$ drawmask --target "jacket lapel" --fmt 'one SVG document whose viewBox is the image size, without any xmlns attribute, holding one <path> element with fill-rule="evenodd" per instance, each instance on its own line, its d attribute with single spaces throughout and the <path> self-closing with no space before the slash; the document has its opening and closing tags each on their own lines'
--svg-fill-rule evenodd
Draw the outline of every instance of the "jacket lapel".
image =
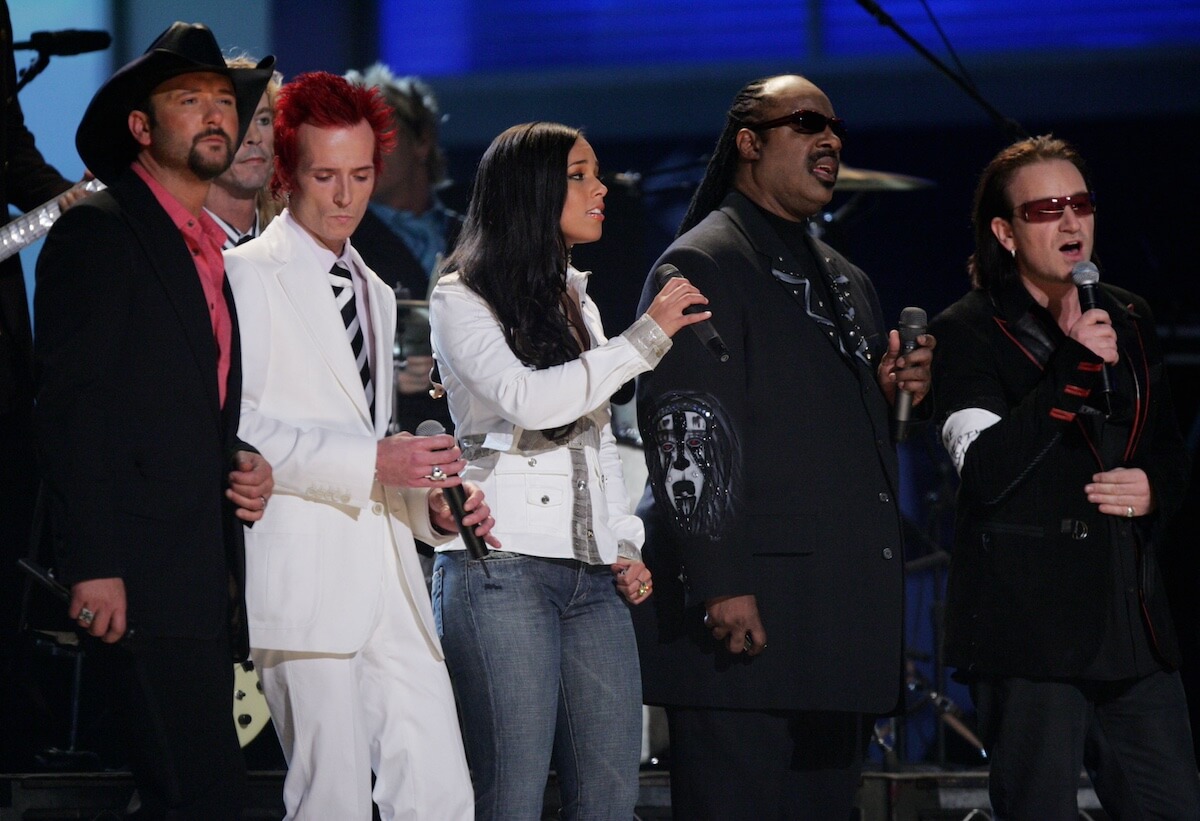
<svg viewBox="0 0 1200 821">
<path fill-rule="evenodd" d="M 351 260 L 365 272 L 369 291 L 368 306 L 373 332 L 372 365 L 371 373 L 374 386 L 375 408 L 374 430 L 377 436 L 385 435 L 391 419 L 394 377 L 392 363 L 395 341 L 396 303 L 395 292 L 368 267 L 357 251 L 351 246 Z"/>
<path fill-rule="evenodd" d="M 763 268 L 768 271 L 803 312 L 806 319 L 816 325 L 821 335 L 844 360 L 846 355 L 840 342 L 837 324 L 831 312 L 837 310 L 837 305 L 829 305 L 826 310 L 815 304 L 817 296 L 806 276 L 806 270 L 776 232 L 757 211 L 751 202 L 739 193 L 733 192 L 725 198 L 722 209 L 744 235 L 762 259 Z M 820 275 L 828 275 L 832 281 L 845 280 L 830 260 L 810 239 L 806 239 Z M 858 312 L 863 309 L 854 300 L 852 292 L 851 300 Z"/>
<path fill-rule="evenodd" d="M 127 172 L 116 182 L 114 195 L 127 202 L 123 212 L 147 259 L 168 297 L 203 379 L 211 411 L 219 425 L 221 412 L 217 380 L 217 346 L 213 336 L 212 323 L 206 307 L 206 300 L 193 259 L 178 229 L 145 184 L 133 172 Z"/>
<path fill-rule="evenodd" d="M 316 256 L 300 244 L 289 240 L 287 227 L 278 219 L 269 226 L 260 239 L 269 243 L 269 255 L 278 266 L 275 275 L 283 292 L 312 338 L 314 346 L 342 390 L 358 411 L 364 423 L 373 430 L 375 426 L 369 414 L 364 390 L 354 359 L 344 325 L 325 271 Z"/>
</svg>

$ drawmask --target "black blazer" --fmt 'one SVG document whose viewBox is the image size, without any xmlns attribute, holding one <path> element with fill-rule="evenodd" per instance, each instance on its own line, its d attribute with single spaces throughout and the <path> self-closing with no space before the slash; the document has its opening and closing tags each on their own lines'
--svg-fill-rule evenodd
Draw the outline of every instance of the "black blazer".
<svg viewBox="0 0 1200 821">
<path fill-rule="evenodd" d="M 955 544 L 948 583 L 947 660 L 963 673 L 1034 677 L 1075 677 L 1085 674 L 1100 648 L 1115 593 L 1114 543 L 1137 553 L 1141 608 L 1151 646 L 1165 665 L 1178 665 L 1179 651 L 1167 604 L 1157 552 L 1164 523 L 1179 506 L 1187 483 L 1188 459 L 1172 406 L 1157 333 L 1145 301 L 1130 292 L 1102 284 L 1100 297 L 1117 333 L 1121 361 L 1115 371 L 1131 404 L 1129 431 L 1115 461 L 1107 461 L 1084 418 L 1091 393 L 1099 386 L 1099 357 L 1064 335 L 1017 280 L 992 292 L 972 291 L 935 318 L 930 328 L 936 337 L 934 385 L 942 418 L 966 408 L 981 408 L 1001 417 L 970 444 L 962 467 Z M 1143 468 L 1159 505 L 1155 513 L 1131 522 L 1102 514 L 1082 490 L 1094 473 L 1120 466 Z"/>
<path fill-rule="evenodd" d="M 233 320 L 233 346 L 224 407 L 218 404 L 217 351 L 202 288 L 186 242 L 146 185 L 128 171 L 109 188 L 68 211 L 51 230 L 38 263 L 35 352 L 39 373 L 36 421 L 48 492 L 55 553 L 61 578 L 67 585 L 85 579 L 120 576 L 125 580 L 130 625 L 155 636 L 213 638 L 238 619 L 233 635 L 235 654 L 247 648 L 243 611 L 244 551 L 242 526 L 224 495 L 234 450 L 241 394 L 241 365 L 236 312 L 227 283 L 224 294 Z"/>
<path fill-rule="evenodd" d="M 727 708 L 833 710 L 884 713 L 894 708 L 899 697 L 902 665 L 902 545 L 897 456 L 889 438 L 888 405 L 875 379 L 875 365 L 843 356 L 793 293 L 793 287 L 771 272 L 796 272 L 800 266 L 778 235 L 748 200 L 734 192 L 694 229 L 675 241 L 658 261 L 674 263 L 709 299 L 714 324 L 731 351 L 731 360 L 719 364 L 690 331 L 681 332 L 657 369 L 638 378 L 639 415 L 648 462 L 660 459 L 655 429 L 665 403 L 682 393 L 685 403 L 696 397 L 719 409 L 716 425 L 724 429 L 732 464 L 726 484 L 731 499 L 715 533 L 690 535 L 680 532 L 658 494 L 646 493 L 639 511 L 648 525 L 644 557 L 654 573 L 655 591 L 649 602 L 633 609 L 648 703 Z M 755 593 L 768 638 L 768 650 L 756 658 L 734 657 L 718 646 L 702 623 L 704 601 L 712 596 Z M 827 245 L 811 240 L 818 263 L 844 275 L 875 363 L 887 345 L 877 298 L 869 279 Z M 644 311 L 658 288 L 648 279 L 640 308 Z M 716 443 L 704 459 L 720 460 L 722 447 Z"/>
</svg>

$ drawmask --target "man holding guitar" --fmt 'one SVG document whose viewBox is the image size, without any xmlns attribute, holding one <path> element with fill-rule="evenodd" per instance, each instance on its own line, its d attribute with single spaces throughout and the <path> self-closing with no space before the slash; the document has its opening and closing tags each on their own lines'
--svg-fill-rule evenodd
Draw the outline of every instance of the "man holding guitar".
<svg viewBox="0 0 1200 821">
<path fill-rule="evenodd" d="M 32 445 L 33 373 L 32 368 L 32 335 L 22 266 L 15 255 L 0 258 L 0 455 L 0 496 L 5 502 L 0 507 L 0 584 L 0 664 L 5 670 L 15 643 L 23 577 L 15 568 L 15 561 L 25 554 L 28 544 L 37 486 L 36 462 Z M 26 124 L 15 91 L 16 81 L 11 20 L 6 0 L 0 0 L 0 202 L 28 210 L 49 199 L 74 199 L 62 196 L 73 185 L 43 159 Z M 13 759 L 16 733 L 6 733 L 0 756 L 0 769 L 9 770 Z"/>
</svg>

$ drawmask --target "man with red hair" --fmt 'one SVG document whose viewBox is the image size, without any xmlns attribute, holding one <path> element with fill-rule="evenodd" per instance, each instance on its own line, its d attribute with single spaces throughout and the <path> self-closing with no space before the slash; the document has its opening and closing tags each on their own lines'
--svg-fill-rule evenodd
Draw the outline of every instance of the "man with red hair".
<svg viewBox="0 0 1200 821">
<path fill-rule="evenodd" d="M 228 252 L 226 264 L 244 326 L 241 435 L 254 441 L 275 467 L 276 496 L 247 541 L 247 603 L 252 651 L 289 768 L 283 791 L 288 819 L 371 819 L 373 797 L 382 818 L 470 818 L 474 804 L 452 693 L 413 537 L 434 544 L 446 541 L 457 527 L 441 489 L 458 484 L 464 464 L 452 436 L 385 435 L 391 413 L 392 353 L 396 307 L 392 290 L 367 267 L 349 241 L 367 206 L 384 153 L 393 143 L 390 112 L 376 91 L 358 88 L 329 73 L 310 73 L 285 84 L 279 96 L 275 127 L 276 171 L 272 187 L 287 198 L 288 208 L 255 240 Z M 479 492 L 469 492 L 464 523 L 486 536 L 493 522 Z"/>
</svg>

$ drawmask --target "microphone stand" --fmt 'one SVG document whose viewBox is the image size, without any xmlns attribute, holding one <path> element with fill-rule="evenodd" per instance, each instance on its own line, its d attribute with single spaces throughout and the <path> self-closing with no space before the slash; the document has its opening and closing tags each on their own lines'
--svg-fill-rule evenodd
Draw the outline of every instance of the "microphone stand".
<svg viewBox="0 0 1200 821">
<path fill-rule="evenodd" d="M 1011 118 L 1005 116 L 984 99 L 977 89 L 947 66 L 900 26 L 873 0 L 855 0 L 859 5 L 882 25 L 892 30 L 930 63 L 953 82 L 984 110 L 1012 141 L 1026 138 L 1030 136 L 1022 126 Z"/>
<path fill-rule="evenodd" d="M 20 71 L 20 77 L 12 92 L 8 101 L 10 104 L 15 97 L 22 89 L 48 66 L 50 57 L 45 52 L 39 51 L 37 57 L 32 64 Z"/>
</svg>

